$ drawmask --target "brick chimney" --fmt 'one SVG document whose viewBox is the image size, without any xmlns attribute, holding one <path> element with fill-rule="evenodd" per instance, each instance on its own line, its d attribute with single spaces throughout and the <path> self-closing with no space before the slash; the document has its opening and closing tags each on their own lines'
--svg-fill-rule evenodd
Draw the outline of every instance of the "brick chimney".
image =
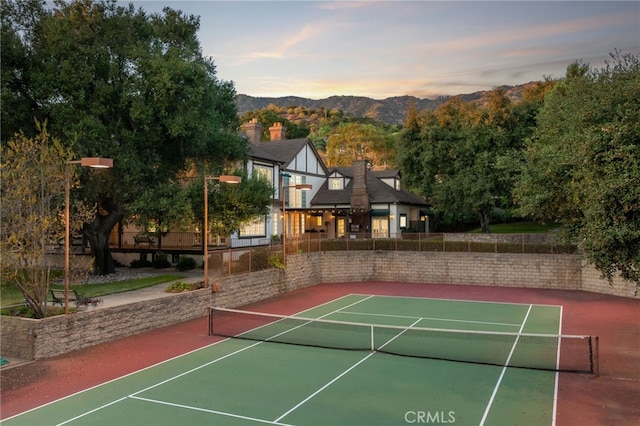
<svg viewBox="0 0 640 426">
<path fill-rule="evenodd" d="M 243 125 L 243 129 L 249 140 L 251 144 L 257 145 L 261 143 L 261 139 L 262 127 L 260 123 L 258 123 L 257 119 L 253 118 L 248 122 Z"/>
<path fill-rule="evenodd" d="M 270 134 L 270 140 L 273 141 L 283 140 L 287 137 L 285 137 L 287 128 L 282 125 L 282 123 L 278 122 L 274 122 L 272 127 L 269 128 Z"/>
<path fill-rule="evenodd" d="M 358 160 L 353 163 L 354 176 L 353 187 L 350 202 L 352 210 L 358 210 L 369 211 L 370 207 L 369 202 L 369 196 L 366 184 L 367 166 L 367 160 Z"/>
</svg>

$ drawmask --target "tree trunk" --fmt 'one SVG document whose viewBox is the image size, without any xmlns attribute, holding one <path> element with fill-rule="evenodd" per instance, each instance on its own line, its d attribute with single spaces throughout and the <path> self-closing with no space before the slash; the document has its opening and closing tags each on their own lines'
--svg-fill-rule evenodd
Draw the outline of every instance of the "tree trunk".
<svg viewBox="0 0 640 426">
<path fill-rule="evenodd" d="M 480 222 L 482 233 L 486 233 L 484 234 L 490 233 L 489 225 L 490 221 L 490 217 L 488 211 L 483 209 L 479 213 Z"/>
<path fill-rule="evenodd" d="M 98 206 L 98 211 L 93 222 L 83 225 L 83 234 L 89 242 L 94 260 L 94 264 L 93 268 L 96 275 L 103 275 L 110 274 L 115 272 L 115 265 L 110 251 L 109 242 L 109 237 L 113 228 L 124 216 L 124 212 L 122 208 L 119 204 L 108 201 Z"/>
</svg>

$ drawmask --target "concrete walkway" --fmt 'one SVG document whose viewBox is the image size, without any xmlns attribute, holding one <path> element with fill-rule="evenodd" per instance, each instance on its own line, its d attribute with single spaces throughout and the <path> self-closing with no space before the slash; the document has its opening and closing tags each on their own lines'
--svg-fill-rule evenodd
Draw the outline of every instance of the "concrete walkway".
<svg viewBox="0 0 640 426">
<path fill-rule="evenodd" d="M 95 307 L 90 306 L 89 309 L 97 309 L 117 306 L 165 297 L 171 294 L 165 291 L 171 283 L 176 282 L 195 283 L 203 281 L 203 272 L 197 269 L 192 271 L 180 272 L 173 270 L 164 271 L 155 269 L 149 270 L 145 270 L 139 271 L 152 273 L 160 275 L 169 274 L 182 276 L 182 278 L 156 285 L 135 290 L 107 295 L 98 297 L 104 302 Z"/>
</svg>

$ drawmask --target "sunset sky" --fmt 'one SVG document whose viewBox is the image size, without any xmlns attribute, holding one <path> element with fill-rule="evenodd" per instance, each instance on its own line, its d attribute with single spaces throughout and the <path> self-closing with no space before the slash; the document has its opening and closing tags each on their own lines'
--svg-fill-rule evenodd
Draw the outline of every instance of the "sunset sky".
<svg viewBox="0 0 640 426">
<path fill-rule="evenodd" d="M 213 57 L 220 79 L 234 82 L 237 93 L 263 97 L 298 96 L 317 99 L 337 95 L 365 96 L 380 99 L 395 96 L 410 95 L 425 98 L 487 90 L 500 85 L 515 85 L 551 77 L 563 77 L 568 65 L 577 60 L 601 67 L 615 48 L 625 53 L 640 53 L 640 1 L 531 1 L 447 1 L 358 1 L 240 1 L 184 0 L 162 1 L 140 0 L 131 2 L 149 12 L 160 12 L 165 5 L 201 17 L 199 36 L 204 55 Z"/>
</svg>

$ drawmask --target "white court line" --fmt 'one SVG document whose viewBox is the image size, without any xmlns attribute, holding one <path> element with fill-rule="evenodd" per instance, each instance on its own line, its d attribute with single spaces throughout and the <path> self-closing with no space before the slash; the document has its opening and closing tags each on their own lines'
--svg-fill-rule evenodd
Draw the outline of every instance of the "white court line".
<svg viewBox="0 0 640 426">
<path fill-rule="evenodd" d="M 198 348 L 192 350 L 165 360 L 126 374 L 71 394 L 46 403 L 22 412 L 16 414 L 2 420 L 4 422 L 26 414 L 43 408 L 96 389 L 100 387 L 105 386 L 112 383 L 157 367 L 163 364 L 171 362 L 180 358 L 188 356 L 196 352 L 208 349 L 230 339 L 224 339 L 208 345 Z M 371 295 L 348 294 L 350 295 L 345 295 L 308 309 L 299 312 L 293 315 L 298 315 L 301 313 L 315 308 L 333 303 L 350 296 L 359 296 L 363 297 L 367 296 L 371 297 Z M 122 398 L 112 402 L 111 404 L 122 400 Z"/>
<path fill-rule="evenodd" d="M 85 416 L 93 413 L 111 405 L 113 405 L 123 401 L 127 399 L 129 397 L 123 397 L 121 398 L 113 401 L 103 406 L 102 406 L 81 414 L 75 417 L 68 419 L 65 421 L 57 424 L 56 426 L 61 426 L 76 420 Z"/>
<path fill-rule="evenodd" d="M 71 394 L 19 413 L 2 420 L 3 422 L 20 416 L 31 412 L 79 395 L 109 384 L 159 366 L 161 365 L 202 350 L 218 345 L 228 339 L 224 339 L 202 347 L 194 349 L 186 353 L 178 355 L 168 359 L 126 374 L 122 376 L 118 377 Z"/>
<path fill-rule="evenodd" d="M 374 295 L 374 297 L 385 298 L 393 298 L 412 299 L 429 300 L 436 301 L 459 302 L 464 302 L 484 304 L 510 305 L 523 306 L 527 306 L 531 305 L 527 303 L 511 302 L 505 302 L 486 300 L 460 299 L 442 298 L 411 296 L 383 295 Z M 561 305 L 537 304 L 533 304 L 534 306 L 549 307 L 557 307 Z M 365 296 L 361 294 L 357 293 L 352 293 L 352 295 Z"/>
<path fill-rule="evenodd" d="M 558 339 L 557 358 L 556 365 L 556 370 L 554 380 L 555 381 L 554 386 L 553 409 L 552 416 L 552 426 L 556 425 L 557 408 L 558 398 L 559 372 L 560 364 L 561 346 L 560 348 L 561 339 L 559 336 Z M 562 330 L 563 308 L 564 307 L 560 306 L 560 313 L 558 333 L 561 336 Z"/>
<path fill-rule="evenodd" d="M 79 418 L 81 418 L 129 398 L 137 398 L 138 394 L 162 385 L 213 364 L 264 343 L 261 341 L 233 352 L 211 361 L 186 371 L 150 386 L 133 393 L 127 396 L 95 408 L 63 422 L 56 426 L 61 426 Z M 355 302 L 321 316 L 319 319 L 340 311 L 340 310 L 351 307 L 373 296 L 368 296 Z M 226 339 L 188 353 L 192 353 L 225 341 L 230 339 Z M 325 305 L 339 300 L 345 298 L 346 296 L 341 297 L 325 303 Z M 89 389 L 85 390 L 61 399 L 57 401 L 88 391 Z M 186 355 L 186 354 L 177 356 L 171 359 L 176 359 Z M 152 366 L 138 371 L 142 371 L 154 367 Z M 153 365 L 155 366 L 161 364 L 170 360 Z M 109 382 L 105 383 L 94 387 L 95 388 L 101 386 Z M 14 417 L 26 413 L 26 412 L 13 416 Z M 121 378 L 119 378 L 111 380 L 113 381 L 118 380 Z M 135 372 L 128 375 L 138 373 Z M 231 413 L 226 413 L 231 416 Z M 53 404 L 52 403 L 46 404 L 45 405 Z"/>
<path fill-rule="evenodd" d="M 257 342 L 253 344 L 206 363 L 160 382 L 137 391 L 127 396 L 95 408 L 87 412 L 81 414 L 73 418 L 58 424 L 57 426 L 63 425 L 69 422 L 86 416 L 108 407 L 115 403 L 120 402 L 128 398 L 134 398 L 138 394 L 162 385 L 177 379 L 181 377 L 230 357 L 251 348 L 252 348 L 264 342 Z"/>
<path fill-rule="evenodd" d="M 503 378 L 506 372 L 511 358 L 514 352 L 518 342 L 519 337 L 517 336 L 512 347 L 496 384 L 484 413 L 479 426 L 484 425 L 498 390 L 501 384 Z M 518 333 L 521 334 L 523 331 L 526 322 L 533 306 L 534 305 L 530 305 L 524 318 Z"/>
<path fill-rule="evenodd" d="M 145 371 L 180 358 L 187 356 L 198 351 L 202 351 L 224 342 L 230 339 L 226 339 L 202 347 L 157 363 L 152 365 L 94 386 L 36 407 L 15 415 L 3 420 L 9 420 L 22 415 L 69 398 L 73 397 L 119 380 Z M 354 303 L 339 309 L 331 313 L 334 313 L 359 303 L 372 297 L 401 297 L 399 296 L 381 296 L 354 294 L 345 295 L 324 303 L 302 311 L 293 315 L 298 315 L 303 312 L 309 311 L 325 305 L 333 303 L 350 296 L 362 296 L 364 298 Z M 102 406 L 91 410 L 84 414 L 68 420 L 61 424 L 65 424 L 73 420 L 87 415 L 97 411 L 103 408 L 120 402 L 128 397 L 124 397 Z M 135 399 L 142 399 L 137 396 L 142 390 L 128 396 Z M 216 360 L 189 371 L 193 371 L 218 361 Z M 147 388 L 148 389 L 173 380 L 169 379 L 154 386 Z M 229 354 L 217 360 L 221 360 L 234 354 Z M 478 301 L 459 300 L 463 302 L 476 302 Z M 175 377 L 176 378 L 188 373 L 183 373 Z M 449 299 L 431 299 L 434 300 L 451 300 Z M 252 345 L 241 350 L 247 349 L 255 345 Z M 320 318 L 330 315 L 329 313 Z M 226 413 L 232 417 L 233 414 Z M 546 305 L 537 305 L 541 307 Z"/>
<path fill-rule="evenodd" d="M 320 388 L 303 400 L 286 412 L 276 419 L 275 418 L 275 422 L 279 422 L 280 420 L 288 415 L 303 405 L 324 390 L 344 376 L 358 366 L 375 354 L 375 352 L 370 352 L 370 353 L 340 374 Z M 413 323 L 413 324 L 403 331 L 402 331 L 388 341 L 380 347 L 382 348 L 397 338 L 404 333 L 407 329 L 412 327 L 420 321 L 418 320 Z"/>
<path fill-rule="evenodd" d="M 366 316 L 387 317 L 393 318 L 414 319 L 429 320 L 433 321 L 454 322 L 477 324 L 490 325 L 494 325 L 514 327 L 520 327 L 521 324 L 507 323 L 491 322 L 464 320 L 443 318 L 425 317 L 406 316 L 385 314 L 366 313 L 351 311 L 341 311 L 340 313 Z"/>
<path fill-rule="evenodd" d="M 314 310 L 320 307 L 322 307 L 352 296 L 361 297 L 365 299 L 360 300 L 360 301 L 374 297 L 375 297 L 375 295 L 353 294 L 348 294 L 332 300 L 326 302 L 312 307 L 298 312 L 292 315 L 293 316 L 300 316 L 302 313 Z M 348 307 L 352 305 L 349 305 L 345 307 Z M 341 308 L 339 309 L 343 309 L 345 308 Z"/>
<path fill-rule="evenodd" d="M 280 318 L 276 321 L 259 326 L 253 329 L 247 330 L 235 336 L 237 337 L 241 337 L 245 334 L 263 328 L 267 328 L 274 324 L 287 319 L 288 318 L 298 319 L 302 321 L 308 320 L 295 327 L 284 330 L 280 333 L 264 339 L 264 341 L 268 342 L 277 337 L 278 337 L 305 326 L 317 320 L 321 320 L 326 317 L 340 312 L 344 309 L 354 306 L 374 296 L 362 297 L 365 297 L 341 308 L 336 309 L 321 316 L 314 318 L 298 317 L 302 312 L 306 312 L 315 308 L 313 308 L 297 313 L 291 316 L 271 315 L 275 318 Z M 264 314 L 266 317 L 272 314 Z M 241 310 L 236 312 L 242 312 Z"/>
<path fill-rule="evenodd" d="M 203 408 L 174 403 L 135 396 L 131 396 L 130 398 L 153 403 L 191 410 L 198 411 L 230 417 L 235 418 L 257 422 L 282 426 L 292 426 L 285 423 L 276 422 L 252 417 L 239 415 L 215 410 L 205 409 Z"/>
</svg>

